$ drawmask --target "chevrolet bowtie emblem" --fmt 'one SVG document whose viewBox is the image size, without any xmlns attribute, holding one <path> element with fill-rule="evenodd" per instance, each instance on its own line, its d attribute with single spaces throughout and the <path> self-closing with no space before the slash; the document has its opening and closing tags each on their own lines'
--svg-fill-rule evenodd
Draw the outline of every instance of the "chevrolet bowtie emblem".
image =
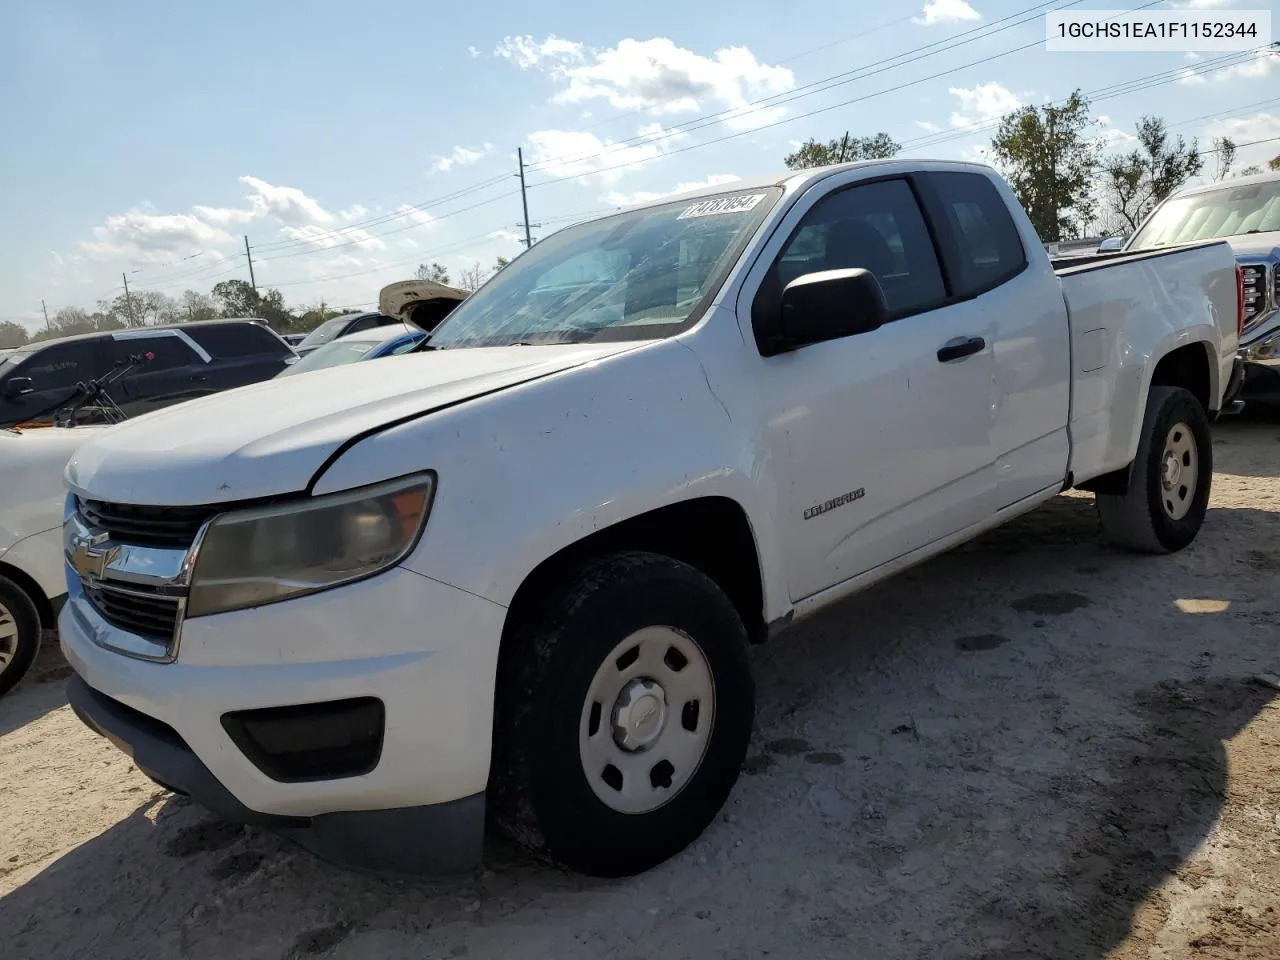
<svg viewBox="0 0 1280 960">
<path fill-rule="evenodd" d="M 78 535 L 73 539 L 68 557 L 68 561 L 81 579 L 90 585 L 103 578 L 106 568 L 118 553 L 119 547 L 103 547 L 109 536 L 105 533 Z"/>
</svg>

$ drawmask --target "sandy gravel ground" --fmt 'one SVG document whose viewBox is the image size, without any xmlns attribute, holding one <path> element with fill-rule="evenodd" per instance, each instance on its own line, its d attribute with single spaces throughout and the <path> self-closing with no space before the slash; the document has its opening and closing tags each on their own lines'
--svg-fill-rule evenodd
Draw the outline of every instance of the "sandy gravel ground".
<svg viewBox="0 0 1280 960">
<path fill-rule="evenodd" d="M 1100 548 L 1090 497 L 1064 495 L 1030 517 L 848 602 L 758 653 L 759 722 L 749 765 L 720 821 L 684 855 L 638 879 L 605 883 L 563 875 L 495 843 L 485 873 L 451 883 L 399 884 L 336 870 L 262 832 L 227 826 L 153 786 L 116 751 L 81 727 L 61 700 L 65 663 L 50 649 L 33 677 L 0 703 L 0 952 L 4 958 L 557 958 L 1072 958 L 1280 958 L 1280 700 L 1249 678 L 1280 656 L 1280 422 L 1241 422 L 1217 427 L 1214 506 L 1198 544 L 1173 558 L 1138 558 Z"/>
</svg>

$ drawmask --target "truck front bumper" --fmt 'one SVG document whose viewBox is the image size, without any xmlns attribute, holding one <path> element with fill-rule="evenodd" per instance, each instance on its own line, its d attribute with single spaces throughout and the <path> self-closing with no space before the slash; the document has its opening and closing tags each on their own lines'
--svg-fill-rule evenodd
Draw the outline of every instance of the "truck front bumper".
<svg viewBox="0 0 1280 960">
<path fill-rule="evenodd" d="M 58 620 L 62 649 L 75 672 L 67 693 L 78 717 L 132 757 L 141 770 L 164 787 L 183 793 L 224 819 L 271 828 L 335 862 L 383 873 L 424 876 L 455 873 L 478 865 L 483 840 L 497 654 L 505 608 L 441 583 L 400 568 L 356 584 L 258 608 L 188 620 L 183 624 L 175 663 L 141 660 L 106 648 L 116 628 L 88 600 L 73 573 L 68 579 L 69 598 Z"/>
<path fill-rule="evenodd" d="M 225 820 L 266 828 L 293 840 L 326 860 L 345 866 L 396 875 L 440 875 L 467 871 L 480 864 L 485 820 L 484 793 L 448 802 L 414 807 L 338 812 L 306 817 L 263 814 L 246 807 L 208 769 L 174 729 L 95 690 L 74 674 L 67 687 L 68 701 L 81 721 L 131 757 L 142 772 L 164 788 L 186 796 Z"/>
</svg>

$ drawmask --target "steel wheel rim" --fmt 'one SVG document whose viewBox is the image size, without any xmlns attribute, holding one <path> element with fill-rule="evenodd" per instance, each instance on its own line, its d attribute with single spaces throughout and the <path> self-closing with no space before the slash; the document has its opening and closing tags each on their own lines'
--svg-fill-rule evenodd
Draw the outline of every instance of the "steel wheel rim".
<svg viewBox="0 0 1280 960">
<path fill-rule="evenodd" d="M 0 674 L 8 669 L 16 657 L 18 640 L 18 627 L 14 615 L 4 604 L 0 602 Z"/>
<path fill-rule="evenodd" d="M 672 627 L 652 626 L 634 632 L 614 647 L 595 673 L 584 701 L 579 726 L 579 753 L 582 770 L 595 795 L 613 811 L 637 816 L 657 810 L 678 796 L 695 775 L 705 757 L 714 726 L 715 690 L 711 667 L 699 644 L 688 635 Z"/>
<path fill-rule="evenodd" d="M 1169 518 L 1176 521 L 1184 518 L 1192 508 L 1198 487 L 1199 475 L 1198 447 L 1194 435 L 1186 423 L 1178 422 L 1168 430 L 1159 468 L 1160 494 L 1162 508 Z"/>
</svg>

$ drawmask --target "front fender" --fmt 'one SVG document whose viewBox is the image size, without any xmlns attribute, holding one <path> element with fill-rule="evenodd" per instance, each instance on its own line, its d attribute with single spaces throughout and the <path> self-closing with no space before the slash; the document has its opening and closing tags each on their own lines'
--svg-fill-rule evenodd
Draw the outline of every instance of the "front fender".
<svg viewBox="0 0 1280 960">
<path fill-rule="evenodd" d="M 663 506 L 703 496 L 723 496 L 738 503 L 751 521 L 762 515 L 764 499 L 754 471 L 752 437 L 733 422 L 726 407 L 717 399 L 695 354 L 677 340 L 667 340 L 480 399 L 366 438 L 352 447 L 319 478 L 313 491 L 319 495 L 427 468 L 438 471 L 438 488 L 424 537 L 404 565 L 409 569 L 507 606 L 528 573 L 549 556 L 598 530 Z M 768 547 L 758 542 L 763 569 Z"/>
</svg>

